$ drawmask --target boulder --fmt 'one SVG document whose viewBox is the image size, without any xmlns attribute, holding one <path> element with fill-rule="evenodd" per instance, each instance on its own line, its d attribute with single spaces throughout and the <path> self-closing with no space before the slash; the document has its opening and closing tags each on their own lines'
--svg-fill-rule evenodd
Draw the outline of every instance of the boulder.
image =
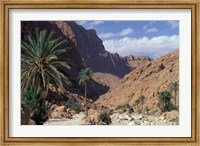
<svg viewBox="0 0 200 146">
<path fill-rule="evenodd" d="M 75 113 L 75 111 L 71 110 L 72 109 L 65 107 L 67 106 L 54 106 L 56 107 L 52 109 L 50 116 L 53 118 L 68 118 L 72 119 L 72 117 Z"/>
</svg>

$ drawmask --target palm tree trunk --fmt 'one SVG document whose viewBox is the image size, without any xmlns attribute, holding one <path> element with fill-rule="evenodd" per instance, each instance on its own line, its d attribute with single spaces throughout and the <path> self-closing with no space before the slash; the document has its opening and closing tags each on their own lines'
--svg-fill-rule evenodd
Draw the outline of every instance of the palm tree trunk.
<svg viewBox="0 0 200 146">
<path fill-rule="evenodd" d="M 87 117 L 88 115 L 87 102 L 87 84 L 85 82 L 85 111 Z"/>
<path fill-rule="evenodd" d="M 175 92 L 175 107 L 176 105 L 176 90 Z"/>
</svg>

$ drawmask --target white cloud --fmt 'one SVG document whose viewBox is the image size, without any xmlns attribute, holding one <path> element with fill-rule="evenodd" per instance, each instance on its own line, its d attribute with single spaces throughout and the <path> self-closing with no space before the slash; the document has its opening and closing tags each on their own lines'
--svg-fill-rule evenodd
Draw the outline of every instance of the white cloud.
<svg viewBox="0 0 200 146">
<path fill-rule="evenodd" d="M 121 36 L 125 36 L 133 33 L 134 32 L 132 28 L 126 28 L 128 29 L 124 29 L 118 34 Z"/>
<path fill-rule="evenodd" d="M 134 31 L 132 28 L 125 28 L 127 29 L 123 29 L 121 32 L 113 33 L 101 33 L 97 35 L 102 39 L 107 39 L 119 36 L 126 36 L 135 32 Z"/>
<path fill-rule="evenodd" d="M 144 26 L 143 25 L 143 29 L 146 33 L 150 33 L 157 32 L 159 31 L 156 27 L 152 27 L 154 23 L 157 23 L 154 21 L 150 21 L 149 23 Z"/>
<path fill-rule="evenodd" d="M 171 26 L 172 29 L 175 28 L 179 27 L 179 21 L 167 21 L 167 24 Z"/>
<path fill-rule="evenodd" d="M 154 27 L 152 28 L 148 28 L 145 32 L 147 33 L 158 32 L 158 29 Z"/>
<path fill-rule="evenodd" d="M 113 33 L 101 33 L 97 35 L 101 38 L 102 38 L 106 39 L 114 37 L 116 35 Z"/>
<path fill-rule="evenodd" d="M 135 38 L 125 37 L 121 39 L 117 40 L 118 39 L 105 40 L 103 43 L 105 47 L 106 50 L 113 53 L 120 53 L 118 54 L 122 56 L 135 55 L 145 55 L 149 56 L 153 58 L 157 58 L 170 52 L 174 50 L 179 49 L 179 37 L 178 35 L 175 35 L 171 36 L 160 36 L 151 38 L 151 39 L 147 37 L 143 37 L 138 39 Z"/>
</svg>

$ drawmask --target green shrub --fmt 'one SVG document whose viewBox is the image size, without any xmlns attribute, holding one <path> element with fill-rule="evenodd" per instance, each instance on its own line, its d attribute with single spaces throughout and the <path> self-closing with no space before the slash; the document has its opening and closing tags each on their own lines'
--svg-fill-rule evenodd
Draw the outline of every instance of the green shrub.
<svg viewBox="0 0 200 146">
<path fill-rule="evenodd" d="M 137 112 L 139 113 L 137 114 L 139 114 L 143 113 L 142 112 L 141 108 L 140 110 L 139 108 Z"/>
<path fill-rule="evenodd" d="M 131 106 L 127 103 L 123 103 L 125 104 L 119 105 L 117 106 L 116 110 L 121 109 L 127 108 Z"/>
<path fill-rule="evenodd" d="M 159 111 L 157 110 L 153 110 L 155 111 L 151 111 L 151 112 L 147 114 L 150 115 L 154 115 L 155 117 L 155 114 Z"/>
<path fill-rule="evenodd" d="M 21 96 L 22 102 L 22 104 L 24 104 L 28 106 L 30 108 L 31 112 L 31 116 L 30 118 L 35 121 L 35 122 L 37 125 L 41 125 L 48 120 L 49 112 L 51 105 L 46 102 L 44 98 L 45 96 L 46 95 L 42 92 L 38 93 L 37 95 L 36 90 L 36 89 L 32 87 L 29 87 L 29 88 L 23 91 L 22 94 L 22 98 Z"/>
<path fill-rule="evenodd" d="M 178 107 L 172 104 L 170 104 L 167 109 L 167 111 L 176 110 L 178 110 Z"/>
<path fill-rule="evenodd" d="M 43 123 L 47 121 L 49 118 L 49 112 L 51 105 L 49 104 L 44 100 L 40 100 L 38 104 L 37 103 L 37 107 L 33 113 L 31 117 L 32 121 L 33 119 L 37 125 L 43 125 Z"/>
<path fill-rule="evenodd" d="M 110 107 L 104 106 L 102 109 L 102 111 L 106 111 L 109 115 L 112 115 L 114 110 L 109 108 Z"/>
<path fill-rule="evenodd" d="M 158 108 L 160 108 L 160 103 L 157 103 L 156 106 Z"/>
<path fill-rule="evenodd" d="M 146 113 L 148 113 L 150 110 L 148 106 L 146 107 L 145 108 Z"/>
<path fill-rule="evenodd" d="M 32 87 L 27 88 L 26 90 L 22 91 L 21 102 L 23 104 L 29 107 L 31 111 L 34 111 L 36 109 L 37 103 L 37 96 L 34 88 Z"/>
<path fill-rule="evenodd" d="M 68 101 L 64 102 L 64 105 L 74 110 L 74 111 L 81 112 L 82 110 L 81 105 L 78 103 L 70 99 Z"/>
<path fill-rule="evenodd" d="M 172 97 L 171 92 L 170 92 L 166 90 L 161 92 L 160 92 L 158 96 L 159 103 L 159 107 L 161 111 L 161 112 L 170 111 L 170 110 L 171 106 L 170 108 L 171 104 L 171 99 Z"/>
<path fill-rule="evenodd" d="M 134 112 L 133 108 L 131 107 L 128 108 L 128 113 L 130 114 Z"/>
<path fill-rule="evenodd" d="M 103 113 L 102 111 L 98 118 L 99 120 L 100 121 L 106 123 L 108 125 L 112 123 L 111 119 L 108 112 L 107 111 L 103 111 Z"/>
</svg>

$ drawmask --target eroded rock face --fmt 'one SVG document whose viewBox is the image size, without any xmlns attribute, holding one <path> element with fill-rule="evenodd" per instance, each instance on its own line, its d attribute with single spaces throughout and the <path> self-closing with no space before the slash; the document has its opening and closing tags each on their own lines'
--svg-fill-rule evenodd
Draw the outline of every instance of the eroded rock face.
<svg viewBox="0 0 200 146">
<path fill-rule="evenodd" d="M 171 82 L 178 81 L 179 79 L 179 54 L 178 50 L 174 52 L 164 56 L 137 68 L 133 71 L 126 75 L 124 77 L 119 83 L 118 85 L 113 88 L 107 93 L 103 95 L 94 103 L 100 106 L 106 106 L 111 108 L 114 109 L 119 105 L 121 105 L 125 103 L 129 103 L 131 106 L 135 103 L 134 102 L 140 95 L 144 95 L 146 99 L 145 98 L 144 109 L 147 107 L 152 111 L 159 110 L 157 106 L 156 106 L 158 102 L 157 97 L 158 99 L 158 92 L 164 91 L 165 90 L 169 90 L 169 85 Z M 141 104 L 139 104 L 139 108 L 141 108 Z"/>
<path fill-rule="evenodd" d="M 93 79 L 94 80 L 105 86 L 109 86 L 107 87 L 112 88 L 120 82 L 120 78 L 114 75 L 108 73 L 94 72 L 92 77 Z"/>
<path fill-rule="evenodd" d="M 131 71 L 131 68 L 128 66 L 126 61 L 117 54 L 113 54 L 106 51 L 103 45 L 102 41 L 97 35 L 95 30 L 91 29 L 92 30 L 87 30 L 85 29 L 81 26 L 72 21 L 68 21 L 66 22 L 55 22 L 55 23 L 63 32 L 65 34 L 76 44 L 77 48 L 78 49 L 84 65 L 91 68 L 94 72 L 100 72 L 113 74 L 119 77 L 123 77 L 123 76 Z"/>
<path fill-rule="evenodd" d="M 140 66 L 142 66 L 147 63 L 151 62 L 153 59 L 149 58 L 151 57 L 145 56 L 134 56 L 130 55 L 130 56 L 123 57 L 123 59 L 127 61 L 128 64 L 132 69 L 133 70 Z"/>
</svg>

